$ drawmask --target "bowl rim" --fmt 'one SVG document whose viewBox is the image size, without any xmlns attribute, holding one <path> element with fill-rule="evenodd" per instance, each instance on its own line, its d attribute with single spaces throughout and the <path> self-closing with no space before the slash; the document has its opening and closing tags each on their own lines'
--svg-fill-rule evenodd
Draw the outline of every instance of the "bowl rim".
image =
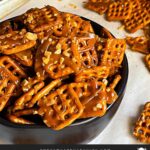
<svg viewBox="0 0 150 150">
<path fill-rule="evenodd" d="M 46 129 L 48 128 L 52 130 L 52 129 L 43 124 L 44 125 L 35 124 L 31 125 L 27 125 L 17 124 L 13 123 L 6 119 L 0 116 L 0 124 L 8 127 L 22 129 Z M 109 110 L 110 112 L 113 105 L 114 106 L 116 102 L 124 91 L 125 90 L 128 78 L 129 69 L 128 64 L 128 62 L 126 54 L 124 54 L 124 58 L 122 64 L 122 66 L 126 69 L 124 70 L 125 74 L 123 80 L 120 81 L 121 86 L 122 85 L 120 90 L 118 92 L 117 90 L 118 98 L 113 104 L 109 105 L 108 105 L 106 114 Z M 78 120 L 74 122 L 70 125 L 68 126 L 71 127 L 81 125 L 88 123 L 95 120 L 100 119 L 103 117 L 105 117 L 105 115 L 101 117 L 94 117 Z M 111 33 L 111 34 L 115 39 L 116 37 L 106 28 L 99 24 L 94 21 L 84 17 L 79 16 L 83 19 L 90 22 L 93 26 L 94 23 L 94 25 L 100 27 L 98 28 L 104 29 Z M 4 21 L 12 20 L 17 17 L 13 17 L 15 18 L 11 18 L 7 20 Z M 3 20 L 1 23 L 4 22 Z M 94 27 L 93 28 L 94 30 Z"/>
</svg>

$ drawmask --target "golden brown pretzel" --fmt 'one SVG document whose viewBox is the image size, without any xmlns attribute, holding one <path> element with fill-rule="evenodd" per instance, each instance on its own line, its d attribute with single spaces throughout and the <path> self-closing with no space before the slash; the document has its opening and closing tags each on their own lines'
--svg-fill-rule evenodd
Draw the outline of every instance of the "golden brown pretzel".
<svg viewBox="0 0 150 150">
<path fill-rule="evenodd" d="M 103 54 L 102 54 L 101 58 L 100 65 L 105 65 L 109 67 L 111 67 L 110 70 L 110 75 L 114 75 L 112 74 L 116 73 L 116 69 L 119 67 L 120 67 L 121 64 L 123 60 L 126 47 L 126 43 L 125 40 L 121 39 L 107 39 L 106 45 L 105 45 Z"/>
<path fill-rule="evenodd" d="M 107 18 L 109 21 L 116 20 L 121 20 L 128 19 L 130 17 L 132 10 L 132 2 L 130 1 L 117 1 L 119 2 L 114 2 L 110 4 L 107 12 Z"/>
<path fill-rule="evenodd" d="M 0 49 L 1 53 L 9 55 L 12 54 L 20 52 L 31 48 L 35 46 L 37 38 L 37 35 L 30 32 L 28 32 L 24 29 L 20 30 L 22 31 L 14 31 L 0 36 Z"/>
<path fill-rule="evenodd" d="M 12 59 L 13 58 L 18 61 L 23 65 L 31 67 L 33 64 L 33 57 L 32 50 L 30 49 L 28 50 L 26 50 L 12 55 Z"/>
<path fill-rule="evenodd" d="M 50 29 L 54 27 L 55 26 L 59 25 L 61 22 L 61 13 L 55 8 L 51 6 L 46 6 L 40 9 L 38 8 L 31 9 L 26 12 L 23 17 L 24 21 L 24 23 L 28 28 L 30 30 L 34 32 L 41 32 L 41 31 Z"/>
<path fill-rule="evenodd" d="M 121 79 L 121 74 L 120 76 L 119 74 L 115 76 L 112 83 L 109 85 L 110 88 L 115 89 L 115 88 Z"/>
<path fill-rule="evenodd" d="M 38 91 L 44 87 L 44 83 L 42 80 L 41 82 L 35 83 L 31 88 L 27 88 L 25 92 L 21 97 L 16 100 L 14 106 L 13 110 L 14 112 L 18 110 L 21 110 L 25 108 L 28 108 L 28 102 L 30 102 L 34 96 L 35 95 L 39 92 Z"/>
<path fill-rule="evenodd" d="M 109 68 L 106 66 L 97 66 L 87 69 L 84 70 L 76 75 L 75 81 L 78 82 L 84 82 L 91 78 L 93 78 L 99 80 L 105 78 L 107 78 L 109 75 Z"/>
<path fill-rule="evenodd" d="M 7 71 L 7 73 L 9 76 L 11 80 L 12 81 L 16 83 L 17 84 L 20 79 L 26 77 L 26 74 L 25 73 L 19 65 L 15 62 L 8 56 L 4 56 L 0 57 L 0 67 L 4 67 Z"/>
<path fill-rule="evenodd" d="M 133 133 L 136 138 L 142 142 L 150 144 L 150 127 L 149 129 L 150 123 L 150 118 L 149 120 L 150 114 L 150 102 L 147 102 L 145 105 L 144 109 L 141 114 L 135 125 L 134 131 Z"/>
<path fill-rule="evenodd" d="M 141 36 L 137 37 L 134 38 L 132 37 L 127 37 L 126 40 L 127 44 L 131 47 L 131 50 L 140 52 L 145 54 L 149 54 L 150 51 L 149 44 L 150 41 L 144 36 Z"/>
<path fill-rule="evenodd" d="M 52 93 L 46 97 L 47 99 L 47 104 L 46 102 L 44 107 L 43 105 L 39 110 L 39 114 L 44 117 L 43 118 L 44 123 L 49 127 L 50 127 L 55 130 L 59 130 L 69 125 L 74 121 L 81 115 L 83 111 L 83 107 L 77 95 L 73 89 L 73 88 L 68 85 L 63 85 L 65 86 L 62 86 Z"/>
<path fill-rule="evenodd" d="M 84 7 L 88 9 L 96 12 L 102 15 L 102 14 L 106 12 L 111 1 L 112 0 L 89 0 L 85 5 Z"/>
<path fill-rule="evenodd" d="M 8 115 L 7 116 L 8 120 L 9 120 L 14 123 L 18 124 L 22 124 L 29 125 L 34 124 L 34 123 L 23 118 L 15 116 L 16 115 L 10 115 L 12 114 Z"/>
</svg>

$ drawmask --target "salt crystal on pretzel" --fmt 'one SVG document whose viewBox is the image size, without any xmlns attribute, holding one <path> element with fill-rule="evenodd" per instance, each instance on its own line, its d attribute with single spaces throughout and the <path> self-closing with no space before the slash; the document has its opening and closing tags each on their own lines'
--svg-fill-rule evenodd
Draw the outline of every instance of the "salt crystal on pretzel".
<svg viewBox="0 0 150 150">
<path fill-rule="evenodd" d="M 113 75 L 116 71 L 117 68 L 119 68 L 123 60 L 126 47 L 126 43 L 125 40 L 121 39 L 107 39 L 106 44 L 104 47 L 103 53 L 100 59 L 100 65 L 102 65 L 110 67 L 110 75 Z"/>
<path fill-rule="evenodd" d="M 147 102 L 145 105 L 143 110 L 140 116 L 135 125 L 135 126 L 133 134 L 137 139 L 144 143 L 146 143 L 150 144 L 150 127 L 149 129 L 150 123 L 150 102 Z"/>
<path fill-rule="evenodd" d="M 33 64 L 33 57 L 32 50 L 30 49 L 28 50 L 27 50 L 17 53 L 13 54 L 12 57 L 13 58 L 21 63 L 22 65 L 31 67 Z"/>
<path fill-rule="evenodd" d="M 8 56 L 3 56 L 1 57 L 0 58 L 0 67 L 4 67 L 6 69 L 9 76 L 11 80 L 12 81 L 16 83 L 17 84 L 19 80 L 27 76 L 26 75 L 25 73 L 19 65 L 15 62 Z"/>
<path fill-rule="evenodd" d="M 47 99 L 47 101 L 46 106 L 44 106 L 39 109 L 39 114 L 44 117 L 43 118 L 44 123 L 49 127 L 50 127 L 55 130 L 59 130 L 69 125 L 74 121 L 81 115 L 83 111 L 83 107 L 77 95 L 73 89 L 69 85 L 65 85 L 63 86 L 62 86 L 52 93 L 46 97 Z"/>
<path fill-rule="evenodd" d="M 51 29 L 55 26 L 60 24 L 61 22 L 61 13 L 55 8 L 51 6 L 46 6 L 40 9 L 38 8 L 31 9 L 26 12 L 23 17 L 24 21 L 24 23 L 28 28 L 30 31 L 35 32 L 40 32 L 46 30 Z"/>
<path fill-rule="evenodd" d="M 150 54 L 149 54 L 145 56 L 145 62 L 149 70 L 150 68 Z"/>
<path fill-rule="evenodd" d="M 126 30 L 127 30 L 132 33 L 133 33 L 142 28 L 150 23 L 150 16 L 146 9 L 141 8 L 139 9 L 138 9 L 131 14 L 130 18 L 129 18 L 125 20 L 124 20 L 123 24 L 124 23 Z"/>
<path fill-rule="evenodd" d="M 84 7 L 88 9 L 96 12 L 102 15 L 103 14 L 107 11 L 108 7 L 111 2 L 111 0 L 89 0 L 85 5 Z"/>
<path fill-rule="evenodd" d="M 9 120 L 14 123 L 19 124 L 29 125 L 34 124 L 34 123 L 23 118 L 15 116 L 16 115 L 10 115 L 12 114 L 8 115 L 7 116 L 8 120 Z"/>
<path fill-rule="evenodd" d="M 107 18 L 109 21 L 116 20 L 121 20 L 128 19 L 130 17 L 132 10 L 132 2 L 128 1 L 117 1 L 119 2 L 114 2 L 110 4 L 107 12 Z"/>
<path fill-rule="evenodd" d="M 28 32 L 24 29 L 20 30 L 22 31 L 14 31 L 0 36 L 0 52 L 4 54 L 10 55 L 11 54 L 17 53 L 31 48 L 35 46 L 36 45 L 37 35 L 30 32 Z"/>
<path fill-rule="evenodd" d="M 84 82 L 91 78 L 97 79 L 98 80 L 106 78 L 109 76 L 109 68 L 105 66 L 96 66 L 88 69 L 86 69 L 81 72 L 77 74 L 76 73 L 75 81 L 78 82 Z"/>
<path fill-rule="evenodd" d="M 149 42 L 150 42 L 147 38 L 143 36 L 138 36 L 140 37 L 134 37 L 136 38 L 131 37 L 127 37 L 126 40 L 127 44 L 131 47 L 131 50 L 140 52 L 145 54 L 149 54 L 150 50 L 149 52 Z"/>
<path fill-rule="evenodd" d="M 35 95 L 37 94 L 39 90 L 41 90 L 44 86 L 44 82 L 43 81 L 39 81 L 41 82 L 36 83 L 30 88 L 29 89 L 27 88 L 24 94 L 19 98 L 15 101 L 13 110 L 14 112 L 18 110 L 21 110 L 25 108 L 28 108 L 27 104 L 29 103 L 27 102 L 30 102 L 34 96 Z"/>
</svg>

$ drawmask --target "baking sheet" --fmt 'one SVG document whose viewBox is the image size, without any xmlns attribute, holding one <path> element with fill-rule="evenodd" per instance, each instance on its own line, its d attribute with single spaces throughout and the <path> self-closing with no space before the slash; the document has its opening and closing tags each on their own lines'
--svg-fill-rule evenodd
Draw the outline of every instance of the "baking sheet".
<svg viewBox="0 0 150 150">
<path fill-rule="evenodd" d="M 121 104 L 115 116 L 110 123 L 100 135 L 89 144 L 139 144 L 139 143 L 132 135 L 132 128 L 138 116 L 141 106 L 150 99 L 150 91 L 149 93 L 150 85 L 150 73 L 146 67 L 143 61 L 144 55 L 139 53 L 133 52 L 128 49 L 126 52 L 129 64 L 129 77 L 125 95 Z M 118 38 L 123 38 L 128 35 L 132 34 L 129 34 L 123 30 L 119 30 L 119 27 L 122 25 L 118 22 L 109 22 L 105 20 L 105 16 L 101 16 L 94 12 L 87 10 L 82 7 L 85 0 L 74 0 L 76 1 L 70 0 L 30 0 L 30 1 L 3 19 L 3 20 L 20 14 L 23 13 L 30 8 L 35 7 L 42 7 L 45 5 L 51 5 L 62 11 L 66 11 L 69 12 L 85 17 L 94 21 L 98 23 L 106 28 L 110 31 Z M 3 131 L 0 131 L 1 136 L 0 138 L 0 142 L 3 143 L 14 143 L 7 136 Z M 139 31 L 137 33 L 131 35 L 133 36 L 141 35 L 142 33 L 143 32 Z"/>
</svg>

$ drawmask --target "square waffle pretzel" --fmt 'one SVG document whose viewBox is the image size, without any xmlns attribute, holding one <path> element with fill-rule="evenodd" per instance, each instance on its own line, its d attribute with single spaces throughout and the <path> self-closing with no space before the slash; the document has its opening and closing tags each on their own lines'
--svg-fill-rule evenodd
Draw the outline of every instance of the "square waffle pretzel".
<svg viewBox="0 0 150 150">
<path fill-rule="evenodd" d="M 86 69 L 81 72 L 77 74 L 76 73 L 75 81 L 78 82 L 85 82 L 92 78 L 96 79 L 97 80 L 103 79 L 108 77 L 109 75 L 109 68 L 105 66 L 96 66 L 88 69 Z"/>
<path fill-rule="evenodd" d="M 150 23 L 150 16 L 146 9 L 140 8 L 141 9 L 137 9 L 134 13 L 131 14 L 130 18 L 129 18 L 125 20 L 124 20 L 123 24 L 124 23 L 126 30 L 127 30 L 132 33 L 133 33 L 142 28 L 148 24 Z"/>
<path fill-rule="evenodd" d="M 107 13 L 107 18 L 109 21 L 116 20 L 121 20 L 128 19 L 130 17 L 132 10 L 132 2 L 128 1 L 117 1 L 119 2 L 114 2 L 109 5 Z"/>
<path fill-rule="evenodd" d="M 37 82 L 39 81 L 35 79 L 35 83 L 31 83 L 33 84 L 32 86 L 31 84 L 27 82 L 24 84 L 28 87 L 24 88 L 24 94 L 19 98 L 15 101 L 13 109 L 14 113 L 16 111 L 25 109 L 25 108 L 29 106 L 27 105 L 38 92 L 39 91 L 43 88 L 45 84 L 43 83 L 45 82 L 41 81 Z"/>
<path fill-rule="evenodd" d="M 39 114 L 44 117 L 43 118 L 44 123 L 49 127 L 50 127 L 55 130 L 59 130 L 69 125 L 74 121 L 81 115 L 83 111 L 83 107 L 77 95 L 73 89 L 68 85 L 63 85 L 55 91 L 46 97 L 47 99 L 47 101 L 46 106 L 42 106 L 39 110 Z"/>
<path fill-rule="evenodd" d="M 150 102 L 147 102 L 144 107 L 144 109 L 141 114 L 135 125 L 134 131 L 133 133 L 136 138 L 142 142 L 150 144 L 150 127 L 149 129 L 150 125 Z"/>
<path fill-rule="evenodd" d="M 36 45 L 37 35 L 26 31 L 27 30 L 23 29 L 20 31 L 14 31 L 0 36 L 0 49 L 1 53 L 9 55 L 12 54 L 20 52 L 31 48 L 35 46 Z"/>
<path fill-rule="evenodd" d="M 89 34 L 88 37 L 78 37 L 77 40 L 79 44 L 78 43 L 79 49 L 78 47 L 80 55 L 80 60 L 82 61 L 82 65 L 84 68 L 88 68 L 93 66 L 97 66 L 98 64 L 98 58 L 95 47 L 96 39 L 96 37 L 92 37 L 92 34 Z"/>
<path fill-rule="evenodd" d="M 105 66 L 111 67 L 110 71 L 110 75 L 114 74 L 115 73 L 117 68 L 120 67 L 121 63 L 122 63 L 126 47 L 126 43 L 125 40 L 121 39 L 107 39 L 106 45 L 104 47 L 103 53 L 101 57 L 100 65 Z"/>
<path fill-rule="evenodd" d="M 40 9 L 38 8 L 31 9 L 26 12 L 23 17 L 24 21 L 24 23 L 28 28 L 30 31 L 35 32 L 39 32 L 50 29 L 55 26 L 60 24 L 61 22 L 61 17 L 62 19 L 60 12 L 55 8 L 51 6 L 46 6 Z"/>
<path fill-rule="evenodd" d="M 104 14 L 107 10 L 109 5 L 111 2 L 111 0 L 90 0 L 83 6 L 88 9 L 96 12 L 100 14 L 100 15 Z"/>
<path fill-rule="evenodd" d="M 94 31 L 89 21 L 86 21 L 79 17 L 79 16 L 69 13 L 62 13 L 62 22 L 63 20 L 62 24 L 58 24 L 60 25 L 54 27 L 53 30 L 53 35 L 58 36 L 65 36 L 63 37 L 72 36 L 77 36 L 78 34 L 87 33 L 93 33 Z"/>
<path fill-rule="evenodd" d="M 2 67 L 6 69 L 7 70 L 7 74 L 8 74 L 12 82 L 13 81 L 16 85 L 18 82 L 18 80 L 19 82 L 21 78 L 25 78 L 26 76 L 25 72 L 23 71 L 21 67 L 8 56 L 3 56 L 1 57 L 0 58 L 0 67 Z"/>
<path fill-rule="evenodd" d="M 0 67 L 0 112 L 4 109 L 11 96 L 13 95 L 14 90 L 16 86 L 11 79 L 11 77 L 8 73 L 6 69 L 4 67 Z"/>
<path fill-rule="evenodd" d="M 28 49 L 30 50 L 26 50 L 18 53 L 13 54 L 12 57 L 13 58 L 23 65 L 26 66 L 27 66 L 31 67 L 33 64 L 33 58 L 32 49 Z"/>
<path fill-rule="evenodd" d="M 127 37 L 126 40 L 127 44 L 131 47 L 131 50 L 140 52 L 145 54 L 149 54 L 150 50 L 149 52 L 149 42 L 150 42 L 147 38 L 143 36 L 138 36 L 140 37 L 134 37 L 136 38 L 131 37 Z"/>
<path fill-rule="evenodd" d="M 42 58 L 43 62 L 43 66 L 46 71 L 50 76 L 50 77 L 54 79 L 62 77 L 73 73 L 79 71 L 79 70 L 81 66 L 81 62 L 79 52 L 78 42 L 75 37 L 73 38 L 58 38 L 54 37 L 56 38 L 49 38 L 48 40 L 44 41 L 43 46 L 41 49 L 41 52 L 42 50 L 44 56 Z M 46 46 L 46 51 L 45 49 Z"/>
<path fill-rule="evenodd" d="M 145 62 L 149 70 L 150 70 L 150 54 L 149 54 L 145 56 Z"/>
</svg>

